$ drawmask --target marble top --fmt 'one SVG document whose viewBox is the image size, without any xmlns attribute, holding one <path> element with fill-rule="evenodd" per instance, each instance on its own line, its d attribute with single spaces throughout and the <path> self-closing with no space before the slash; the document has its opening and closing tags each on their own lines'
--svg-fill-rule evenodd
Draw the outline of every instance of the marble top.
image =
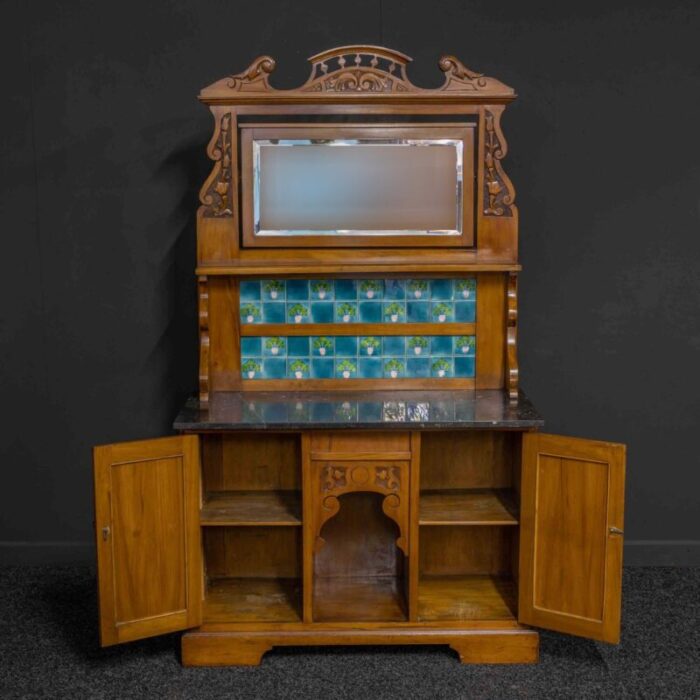
<svg viewBox="0 0 700 700">
<path fill-rule="evenodd" d="M 269 429 L 291 430 L 359 428 L 366 429 L 446 429 L 505 428 L 526 430 L 542 426 L 544 422 L 522 391 L 516 401 L 510 401 L 503 390 L 493 390 L 413 391 L 326 392 L 218 392 L 213 394 L 208 406 L 201 406 L 196 397 L 189 399 L 173 423 L 176 431 L 218 431 Z"/>
</svg>

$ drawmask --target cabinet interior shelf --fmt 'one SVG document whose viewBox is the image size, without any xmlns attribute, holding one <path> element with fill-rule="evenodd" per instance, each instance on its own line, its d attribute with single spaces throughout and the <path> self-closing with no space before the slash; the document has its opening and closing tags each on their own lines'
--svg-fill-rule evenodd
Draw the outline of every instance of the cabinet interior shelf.
<svg viewBox="0 0 700 700">
<path fill-rule="evenodd" d="M 516 587 L 511 578 L 486 575 L 456 575 L 454 576 L 428 576 L 420 578 L 418 601 L 418 616 L 421 621 L 448 620 L 510 620 L 516 618 Z"/>
<path fill-rule="evenodd" d="M 314 620 L 320 622 L 343 622 L 406 621 L 405 602 L 403 591 L 403 580 L 392 576 L 365 576 L 361 577 L 316 578 L 314 588 L 313 612 Z"/>
<path fill-rule="evenodd" d="M 514 491 L 509 489 L 470 489 L 466 490 L 427 490 L 420 493 L 419 524 L 435 526 L 446 525 L 518 525 L 517 497 Z"/>
<path fill-rule="evenodd" d="M 228 622 L 301 622 L 301 580 L 294 578 L 271 578 L 219 578 L 210 580 L 204 602 L 203 619 L 205 623 Z"/>
<path fill-rule="evenodd" d="M 200 525 L 205 526 L 301 526 L 301 497 L 299 491 L 285 490 L 275 491 L 225 491 L 208 493 L 200 513 Z"/>
</svg>

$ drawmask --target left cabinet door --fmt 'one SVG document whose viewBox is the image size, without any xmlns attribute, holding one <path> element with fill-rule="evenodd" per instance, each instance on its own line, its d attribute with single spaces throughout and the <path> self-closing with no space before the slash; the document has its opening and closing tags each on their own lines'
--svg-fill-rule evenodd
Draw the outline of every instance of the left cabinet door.
<svg viewBox="0 0 700 700">
<path fill-rule="evenodd" d="M 199 521 L 200 495 L 200 463 L 199 440 L 197 436 L 176 436 L 165 438 L 100 446 L 94 449 L 94 478 L 101 645 L 105 646 L 189 628 L 201 624 L 202 596 L 202 560 Z"/>
</svg>

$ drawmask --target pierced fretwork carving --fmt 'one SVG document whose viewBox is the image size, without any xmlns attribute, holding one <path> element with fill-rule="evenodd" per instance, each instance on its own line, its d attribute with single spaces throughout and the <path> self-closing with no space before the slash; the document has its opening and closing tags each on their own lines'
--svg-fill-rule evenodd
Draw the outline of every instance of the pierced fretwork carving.
<svg viewBox="0 0 700 700">
<path fill-rule="evenodd" d="M 488 216 L 512 216 L 512 207 L 514 199 L 514 191 L 511 183 L 504 171 L 501 164 L 501 159 L 505 157 L 507 150 L 506 143 L 500 128 L 500 114 L 485 110 L 484 118 L 484 214 Z"/>
<path fill-rule="evenodd" d="M 517 275 L 509 272 L 507 292 L 507 333 L 506 340 L 507 344 L 506 357 L 506 366 L 507 374 L 506 378 L 508 395 L 511 400 L 517 400 L 518 396 L 519 374 L 517 351 L 517 328 L 518 314 L 517 291 Z"/>
<path fill-rule="evenodd" d="M 220 119 L 208 150 L 209 157 L 216 162 L 213 169 L 200 193 L 200 200 L 203 205 L 203 216 L 208 217 L 232 217 L 232 205 L 231 138 L 231 112 L 226 112 Z"/>
<path fill-rule="evenodd" d="M 205 101 L 223 101 L 237 93 L 249 99 L 259 99 L 313 96 L 322 93 L 340 93 L 349 97 L 360 95 L 386 95 L 440 96 L 464 95 L 509 100 L 515 96 L 513 90 L 499 81 L 468 69 L 456 57 L 448 55 L 441 58 L 438 65 L 445 74 L 444 84 L 436 89 L 420 88 L 412 83 L 406 74 L 406 66 L 412 59 L 403 53 L 382 47 L 363 45 L 354 45 L 332 49 L 308 58 L 312 66 L 309 78 L 301 87 L 289 90 L 278 90 L 269 85 L 268 76 L 276 67 L 275 60 L 268 56 L 260 56 L 244 71 L 216 82 L 203 90 L 200 97 Z"/>
<path fill-rule="evenodd" d="M 399 526 L 399 536 L 396 542 L 397 547 L 408 557 L 408 462 L 376 463 L 359 461 L 340 464 L 333 462 L 315 462 L 313 471 L 316 484 L 313 490 L 315 519 L 314 530 L 315 551 L 318 551 L 325 543 L 320 534 L 325 523 L 339 512 L 341 505 L 338 496 L 354 492 L 374 492 L 385 496 L 382 502 L 382 511 Z"/>
</svg>

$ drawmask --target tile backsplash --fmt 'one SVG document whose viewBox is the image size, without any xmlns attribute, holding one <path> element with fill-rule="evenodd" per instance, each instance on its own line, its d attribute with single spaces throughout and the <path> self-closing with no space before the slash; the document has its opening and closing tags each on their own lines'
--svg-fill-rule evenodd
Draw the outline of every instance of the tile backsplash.
<svg viewBox="0 0 700 700">
<path fill-rule="evenodd" d="M 395 323 L 404 324 L 406 335 L 333 335 L 245 336 L 241 338 L 241 367 L 243 379 L 300 379 L 473 378 L 475 374 L 476 339 L 474 335 L 410 335 L 410 323 L 473 323 L 475 319 L 476 284 L 473 278 L 423 280 L 268 280 L 242 281 L 240 288 L 240 310 L 242 324 L 270 324 Z"/>
<path fill-rule="evenodd" d="M 473 277 L 456 279 L 404 280 L 359 280 L 347 279 L 325 280 L 299 280 L 295 279 L 242 281 L 240 285 L 240 310 L 242 323 L 400 323 L 455 322 L 470 323 L 475 321 L 476 284 Z"/>
</svg>

